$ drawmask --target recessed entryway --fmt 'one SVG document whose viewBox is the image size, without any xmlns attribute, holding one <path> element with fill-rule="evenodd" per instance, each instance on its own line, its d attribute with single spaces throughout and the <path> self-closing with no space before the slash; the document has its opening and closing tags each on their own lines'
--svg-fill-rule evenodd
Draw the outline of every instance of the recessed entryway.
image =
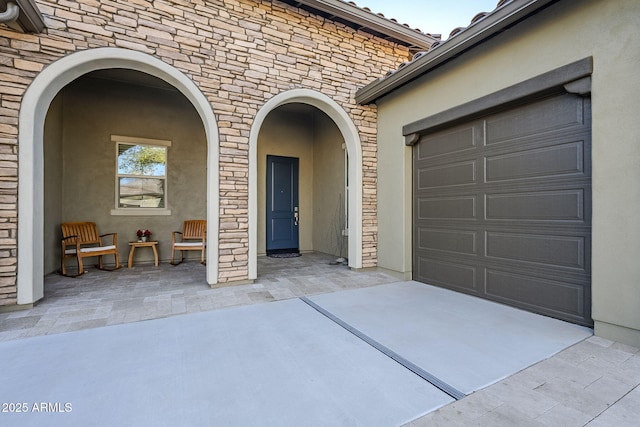
<svg viewBox="0 0 640 427">
<path fill-rule="evenodd" d="M 352 244 L 358 244 L 351 232 L 349 203 L 353 198 L 348 180 L 350 163 L 345 138 L 337 124 L 321 108 L 302 102 L 291 102 L 273 109 L 266 115 L 258 134 L 256 151 L 257 175 L 257 256 L 306 253 L 318 252 L 331 255 L 336 259 L 348 259 Z"/>
<path fill-rule="evenodd" d="M 350 116 L 335 101 L 323 94 L 309 89 L 294 89 L 275 96 L 260 109 L 252 126 L 249 152 L 249 279 L 258 277 L 258 256 L 266 255 L 266 177 L 267 155 L 299 158 L 299 248 L 301 252 L 345 253 L 349 267 L 357 269 L 362 267 L 363 252 L 362 231 L 362 152 L 359 133 Z"/>
</svg>

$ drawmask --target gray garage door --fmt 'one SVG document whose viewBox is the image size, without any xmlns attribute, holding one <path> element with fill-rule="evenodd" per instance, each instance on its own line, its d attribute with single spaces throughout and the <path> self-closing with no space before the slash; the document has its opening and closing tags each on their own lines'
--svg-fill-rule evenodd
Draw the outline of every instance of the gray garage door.
<svg viewBox="0 0 640 427">
<path fill-rule="evenodd" d="M 414 280 L 463 292 L 584 325 L 592 325 L 591 312 L 591 118 L 590 99 L 568 94 L 543 99 L 423 136 L 414 147 Z"/>
</svg>

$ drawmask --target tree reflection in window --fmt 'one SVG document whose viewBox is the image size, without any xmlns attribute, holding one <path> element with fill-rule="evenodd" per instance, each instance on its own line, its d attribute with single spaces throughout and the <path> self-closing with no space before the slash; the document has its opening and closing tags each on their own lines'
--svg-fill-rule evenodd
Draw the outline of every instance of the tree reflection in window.
<svg viewBox="0 0 640 427">
<path fill-rule="evenodd" d="M 165 208 L 166 180 L 166 169 L 167 147 L 136 144 L 118 143 L 118 208 Z"/>
</svg>

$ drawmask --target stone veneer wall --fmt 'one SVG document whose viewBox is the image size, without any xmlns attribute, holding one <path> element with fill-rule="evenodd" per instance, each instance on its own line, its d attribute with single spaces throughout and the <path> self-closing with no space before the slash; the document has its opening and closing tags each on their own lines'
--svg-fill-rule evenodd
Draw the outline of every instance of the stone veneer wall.
<svg viewBox="0 0 640 427">
<path fill-rule="evenodd" d="M 150 54 L 173 66 L 191 78 L 210 101 L 218 122 L 220 137 L 220 247 L 219 282 L 243 280 L 248 277 L 248 145 L 251 125 L 258 110 L 272 96 L 292 88 L 309 88 L 325 94 L 341 105 L 359 129 L 363 154 L 363 267 L 375 267 L 377 226 L 376 211 L 376 108 L 358 106 L 354 100 L 355 90 L 410 58 L 408 49 L 276 1 L 226 0 L 203 1 L 167 0 L 115 0 L 53 1 L 37 0 L 48 28 L 43 35 L 20 34 L 0 24 L 0 305 L 16 304 L 17 249 L 17 223 L 18 119 L 22 96 L 31 82 L 43 68 L 60 58 L 77 51 L 100 47 L 120 47 Z"/>
</svg>

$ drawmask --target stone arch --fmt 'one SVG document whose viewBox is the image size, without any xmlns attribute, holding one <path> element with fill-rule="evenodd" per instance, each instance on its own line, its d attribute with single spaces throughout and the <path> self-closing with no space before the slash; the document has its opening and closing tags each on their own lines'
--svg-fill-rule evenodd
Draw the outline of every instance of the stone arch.
<svg viewBox="0 0 640 427">
<path fill-rule="evenodd" d="M 362 238 L 363 234 L 362 221 L 362 153 L 360 137 L 357 129 L 352 120 L 342 107 L 326 95 L 310 89 L 293 89 L 277 95 L 270 99 L 258 112 L 251 128 L 249 147 L 249 199 L 248 203 L 249 217 L 249 280 L 257 279 L 257 233 L 258 211 L 257 189 L 258 185 L 257 156 L 258 135 L 268 114 L 275 109 L 283 105 L 293 103 L 302 103 L 316 107 L 332 119 L 339 129 L 344 138 L 349 159 L 348 179 L 351 184 L 348 199 L 349 221 L 348 227 L 350 232 L 348 237 L 349 247 L 349 267 L 356 269 L 362 268 Z"/>
<path fill-rule="evenodd" d="M 25 93 L 22 101 L 19 119 L 18 230 L 18 261 L 17 294 L 18 304 L 30 304 L 44 297 L 44 268 L 43 264 L 44 252 L 43 240 L 44 216 L 44 167 L 43 144 L 44 122 L 52 100 L 61 89 L 79 77 L 91 71 L 112 68 L 123 68 L 143 72 L 164 80 L 180 91 L 192 104 L 203 121 L 207 142 L 207 215 L 209 236 L 219 236 L 219 136 L 217 123 L 211 105 L 197 86 L 180 71 L 159 59 L 144 53 L 120 48 L 97 48 L 72 54 L 60 59 L 46 67 L 34 80 Z M 209 284 L 218 283 L 218 238 L 211 238 L 208 243 L 206 276 Z"/>
</svg>

